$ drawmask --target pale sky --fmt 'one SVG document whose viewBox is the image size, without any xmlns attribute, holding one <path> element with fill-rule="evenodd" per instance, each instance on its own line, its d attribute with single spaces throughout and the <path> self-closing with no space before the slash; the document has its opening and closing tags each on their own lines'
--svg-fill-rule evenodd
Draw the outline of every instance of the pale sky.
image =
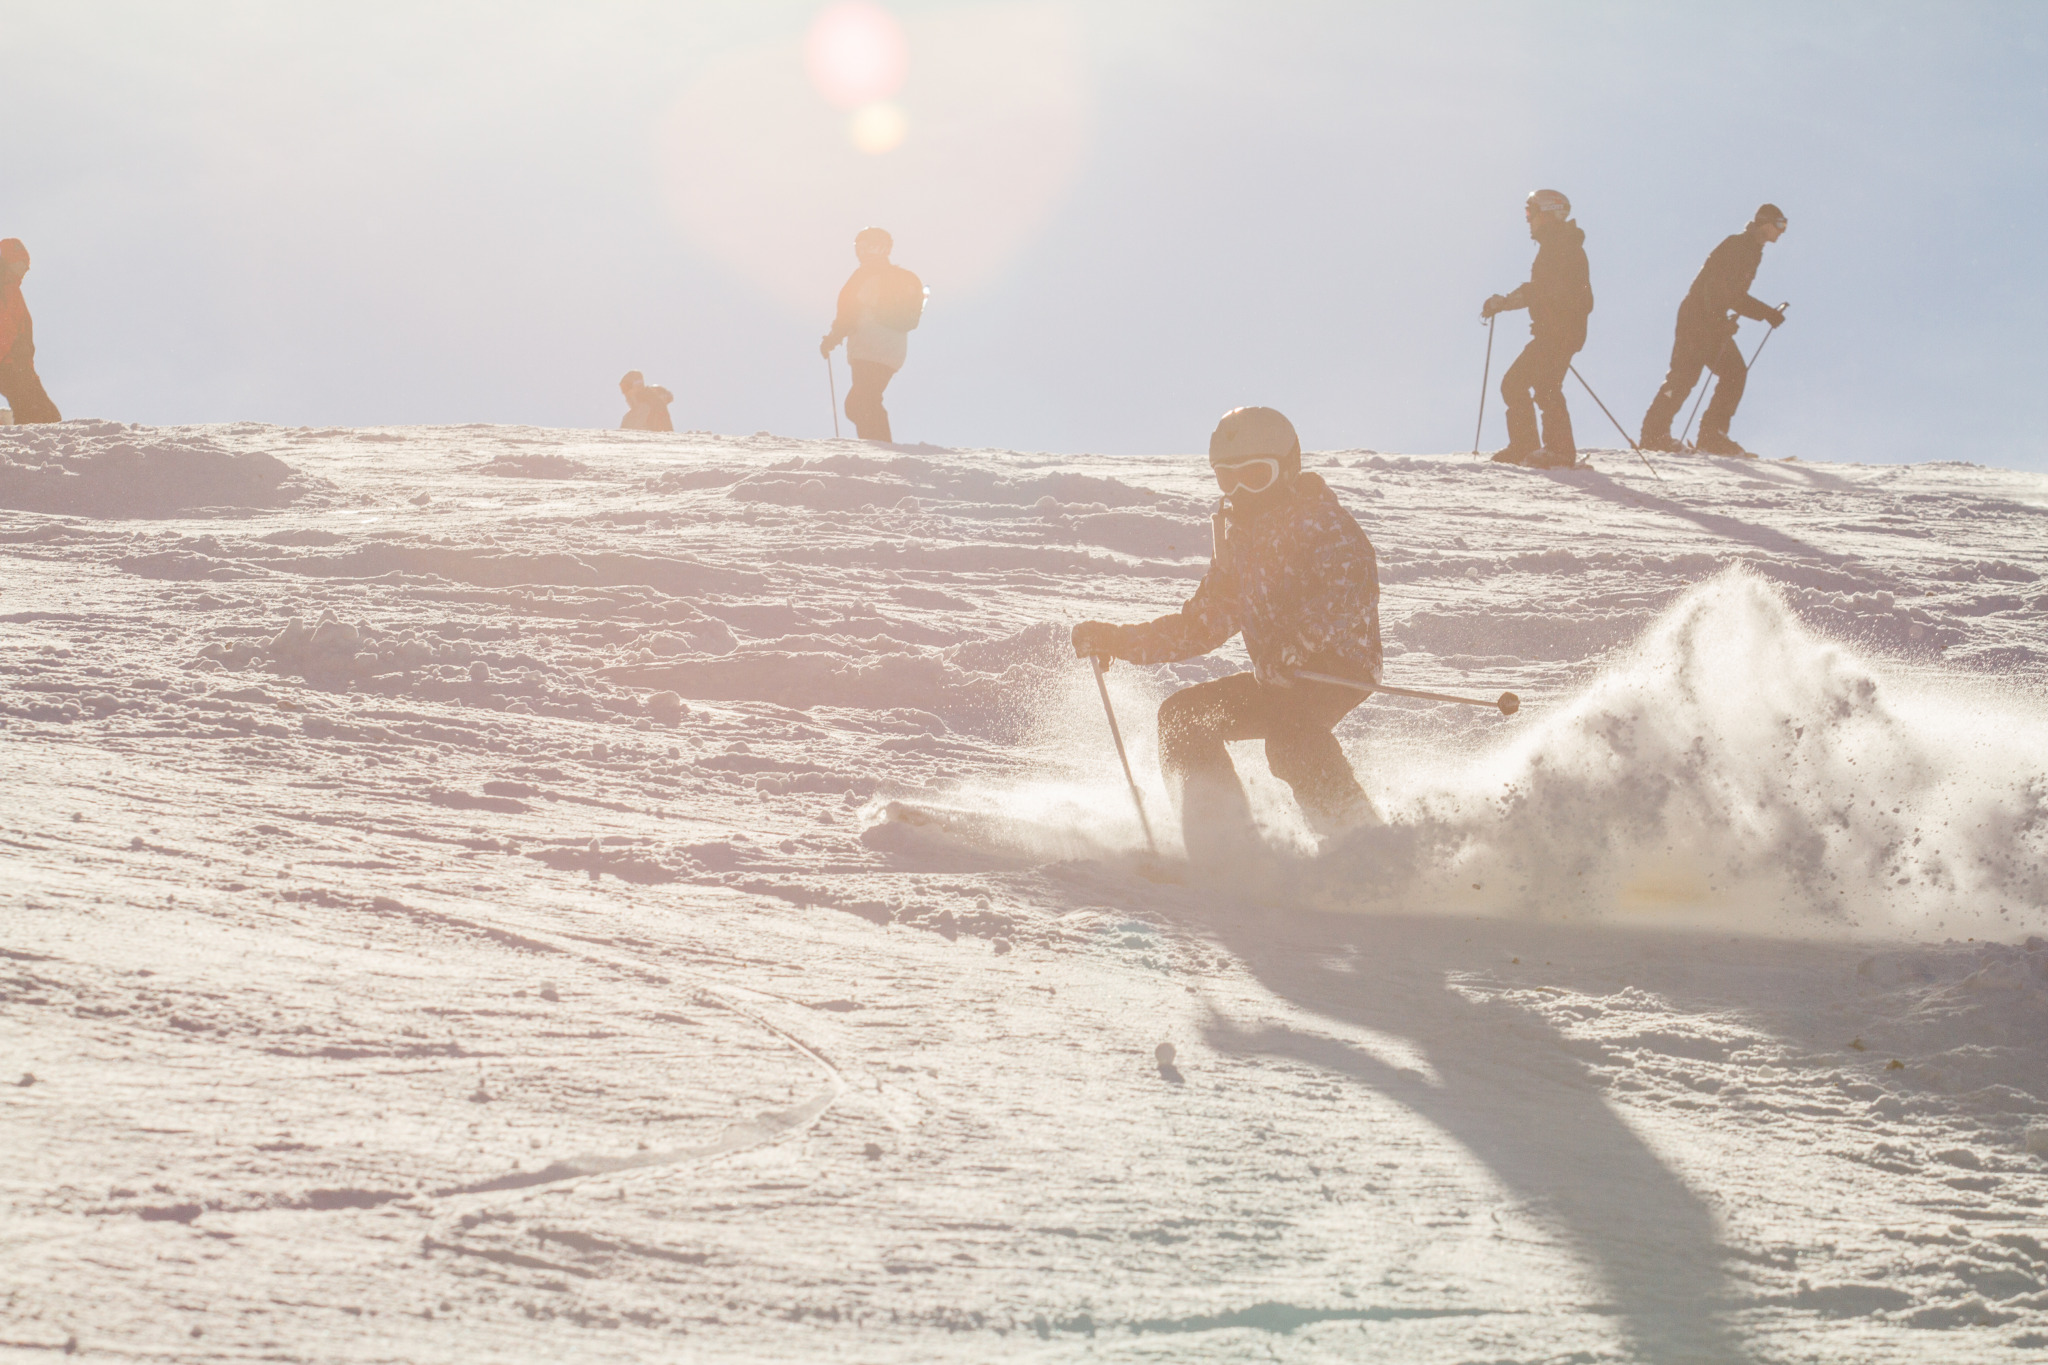
<svg viewBox="0 0 2048 1365">
<path fill-rule="evenodd" d="M 1768 199 L 1790 215 L 1753 292 L 1793 307 L 1754 375 L 1733 435 L 1762 454 L 1878 461 L 1949 459 L 2048 470 L 2034 394 L 2048 362 L 2041 215 L 2048 199 L 2048 8 L 2037 4 L 1191 3 L 1187 0 L 891 4 L 907 61 L 865 115 L 813 78 L 804 43 L 824 4 L 150 3 L 0 0 L 1 232 L 28 242 L 40 370 L 65 414 L 157 423 L 251 419 L 297 425 L 494 422 L 615 426 L 618 376 L 633 367 L 675 391 L 678 428 L 829 436 L 826 378 L 816 348 L 861 225 L 886 225 L 933 299 L 888 399 L 901 441 L 1109 453 L 1198 450 L 1226 407 L 1266 402 L 1291 414 L 1310 448 L 1469 449 L 1485 342 L 1478 304 L 1527 276 L 1522 196 L 1540 185 L 1564 190 L 1587 237 L 1598 305 L 1578 368 L 1633 431 L 1667 364 L 1675 307 L 1706 253 Z M 1575 384 L 1570 391 L 1582 446 L 1621 441 Z M 1527 335 L 1519 315 L 1501 320 L 1494 379 Z M 1493 395 L 1484 443 L 1505 438 Z"/>
</svg>

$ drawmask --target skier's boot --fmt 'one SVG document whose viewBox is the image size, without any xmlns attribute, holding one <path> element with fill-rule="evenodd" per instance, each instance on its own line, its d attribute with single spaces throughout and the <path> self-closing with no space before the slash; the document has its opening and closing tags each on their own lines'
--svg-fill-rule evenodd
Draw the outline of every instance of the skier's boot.
<svg viewBox="0 0 2048 1365">
<path fill-rule="evenodd" d="M 1696 445 L 1697 450 L 1703 453 L 1723 457 L 1753 459 L 1757 457 L 1728 437 L 1726 433 L 1703 430 Z"/>
<path fill-rule="evenodd" d="M 1386 822 L 1369 798 L 1361 791 L 1330 802 L 1319 809 L 1303 803 L 1302 810 L 1305 821 L 1318 839 L 1319 848 L 1328 849 L 1337 846 L 1359 832 L 1384 828 Z"/>
<path fill-rule="evenodd" d="M 1543 447 L 1530 454 L 1524 462 L 1528 467 L 1548 469 L 1566 469 L 1575 467 L 1577 463 L 1577 455 L 1575 450 L 1569 449 L 1555 450 L 1548 447 Z"/>
<path fill-rule="evenodd" d="M 1525 393 L 1518 401 L 1510 394 L 1505 415 L 1508 434 L 1508 444 L 1492 456 L 1492 462 L 1525 466 L 1531 464 L 1531 458 L 1543 444 L 1539 434 L 1536 405 Z"/>
<path fill-rule="evenodd" d="M 1679 453 L 1683 448 L 1677 439 L 1671 435 L 1667 426 L 1660 430 L 1651 430 L 1646 424 L 1637 443 L 1642 450 L 1666 453 Z"/>
<path fill-rule="evenodd" d="M 1198 773 L 1185 776 L 1178 793 L 1184 846 L 1191 866 L 1200 874 L 1234 876 L 1263 865 L 1266 851 L 1244 792 L 1233 768 L 1226 773 Z"/>
</svg>

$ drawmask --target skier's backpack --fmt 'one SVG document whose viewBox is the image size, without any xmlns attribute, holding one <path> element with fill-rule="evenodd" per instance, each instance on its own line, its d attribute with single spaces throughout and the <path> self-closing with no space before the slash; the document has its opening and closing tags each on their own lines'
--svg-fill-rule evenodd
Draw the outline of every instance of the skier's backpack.
<svg viewBox="0 0 2048 1365">
<path fill-rule="evenodd" d="M 901 267 L 892 267 L 883 283 L 882 296 L 875 311 L 876 320 L 893 329 L 906 332 L 918 327 L 928 292 L 914 273 Z"/>
</svg>

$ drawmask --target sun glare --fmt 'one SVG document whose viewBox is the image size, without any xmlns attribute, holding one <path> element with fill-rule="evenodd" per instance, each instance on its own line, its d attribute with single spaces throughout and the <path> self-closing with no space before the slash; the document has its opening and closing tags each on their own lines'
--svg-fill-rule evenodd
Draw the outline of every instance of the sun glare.
<svg viewBox="0 0 2048 1365">
<path fill-rule="evenodd" d="M 897 94 L 907 75 L 908 51 L 902 27 L 891 13 L 868 0 L 843 0 L 818 14 L 805 39 L 805 65 L 810 80 L 821 95 L 838 108 L 866 111 Z M 855 139 L 860 142 L 860 125 L 857 117 Z"/>
<path fill-rule="evenodd" d="M 900 107 L 887 101 L 877 101 L 856 111 L 851 120 L 849 132 L 854 146 L 864 153 L 879 155 L 893 150 L 902 143 L 907 131 L 907 118 Z"/>
<path fill-rule="evenodd" d="M 1093 108 L 1080 32 L 1070 0 L 1000 0 L 917 8 L 900 24 L 878 5 L 862 0 L 816 10 L 809 27 L 760 44 L 726 51 L 704 66 L 678 96 L 663 124 L 660 169 L 671 210 L 694 245 L 795 309 L 810 311 L 840 286 L 849 224 L 885 223 L 901 234 L 916 233 L 918 271 L 945 282 L 947 298 L 956 299 L 1000 275 L 1073 188 L 1088 144 Z M 909 51 L 916 50 L 915 90 L 906 83 Z"/>
</svg>

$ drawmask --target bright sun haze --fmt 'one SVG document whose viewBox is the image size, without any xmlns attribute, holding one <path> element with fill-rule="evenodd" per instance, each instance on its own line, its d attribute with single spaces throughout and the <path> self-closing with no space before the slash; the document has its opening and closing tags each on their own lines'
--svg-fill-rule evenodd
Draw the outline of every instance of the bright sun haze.
<svg viewBox="0 0 2048 1365">
<path fill-rule="evenodd" d="M 818 435 L 831 429 L 815 348 L 859 226 L 886 225 L 932 295 L 912 361 L 889 392 L 902 440 L 1117 453 L 1195 448 L 1217 412 L 1247 401 L 1283 407 L 1312 448 L 1465 449 L 1485 344 L 1478 303 L 1527 277 L 1521 198 L 1539 184 L 1564 189 L 1586 234 L 1597 306 L 1578 368 L 1632 429 L 1664 373 L 1677 303 L 1708 251 L 1766 199 L 1786 208 L 1791 230 L 1767 251 L 1754 293 L 1793 306 L 1743 402 L 1739 435 L 1767 455 L 2047 467 L 2027 394 L 2048 356 L 2039 314 L 2048 12 L 2027 4 L 1617 6 L 1601 4 L 765 3 L 478 7 L 431 3 L 273 8 L 97 3 L 11 7 L 0 23 L 9 64 L 0 104 L 11 138 L 0 229 L 29 242 L 40 366 L 66 412 L 127 420 L 610 425 L 617 374 L 634 367 L 674 389 L 679 427 Z M 1583 445 L 1621 440 L 1574 386 Z"/>
</svg>

